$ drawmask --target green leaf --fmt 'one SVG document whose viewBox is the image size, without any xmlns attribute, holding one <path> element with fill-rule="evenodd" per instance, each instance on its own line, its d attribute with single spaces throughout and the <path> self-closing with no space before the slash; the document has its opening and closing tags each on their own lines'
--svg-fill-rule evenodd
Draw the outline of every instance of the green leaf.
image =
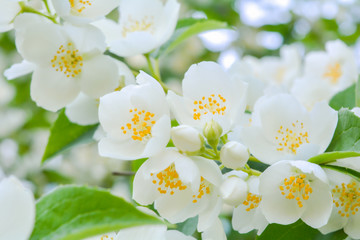
<svg viewBox="0 0 360 240">
<path fill-rule="evenodd" d="M 322 167 L 337 171 L 350 176 L 352 177 L 358 181 L 360 181 L 360 172 L 354 170 L 350 168 L 338 166 L 330 165 L 322 165 Z"/>
<path fill-rule="evenodd" d="M 358 117 L 352 112 L 347 109 L 340 109 L 338 113 L 338 121 L 336 129 L 332 140 L 326 151 L 326 152 L 343 151 L 355 151 L 360 152 L 360 118 Z"/>
<path fill-rule="evenodd" d="M 341 92 L 338 93 L 330 100 L 329 105 L 334 109 L 338 111 L 339 110 L 342 108 L 346 108 L 353 109 L 351 108 L 355 107 L 355 85 L 353 85 L 349 87 Z"/>
<path fill-rule="evenodd" d="M 59 187 L 54 191 L 40 199 L 36 205 L 36 217 L 35 226 L 32 234 L 29 240 L 75 240 L 97 235 L 126 228 L 148 224 L 162 224 L 160 220 L 152 216 L 147 215 L 136 209 L 134 206 L 120 198 L 113 195 L 106 191 L 87 187 L 82 187 L 73 186 L 69 187 Z"/>
<path fill-rule="evenodd" d="M 290 240 L 288 239 L 295 240 L 340 240 L 345 239 L 347 236 L 342 230 L 332 233 L 326 235 L 322 235 L 318 230 L 312 228 L 304 223 L 300 220 L 290 225 L 270 224 L 264 231 L 256 240 Z"/>
<path fill-rule="evenodd" d="M 49 138 L 44 154 L 42 158 L 42 163 L 43 163 L 50 158 L 71 147 L 77 144 L 92 141 L 92 137 L 94 133 L 97 128 L 98 124 L 85 126 L 78 125 L 73 123 L 69 121 L 65 114 L 65 110 L 62 110 L 59 115 L 57 119 L 53 125 L 50 130 L 50 134 Z"/>
<path fill-rule="evenodd" d="M 189 236 L 194 234 L 197 228 L 198 220 L 198 216 L 192 218 L 190 218 L 185 221 L 181 223 L 176 224 L 177 228 L 177 230 Z"/>
<path fill-rule="evenodd" d="M 186 19 L 179 20 L 175 31 L 170 39 L 162 46 L 156 51 L 151 55 L 155 58 L 159 58 L 159 57 L 168 53 L 175 49 L 177 46 L 187 39 L 193 36 L 201 33 L 206 31 L 218 29 L 223 29 L 227 28 L 230 29 L 230 26 L 225 22 L 213 20 L 203 19 L 195 19 L 190 18 Z"/>
<path fill-rule="evenodd" d="M 318 164 L 325 164 L 333 162 L 339 159 L 354 157 L 358 157 L 360 156 L 360 152 L 327 152 L 313 157 L 307 160 L 310 162 Z"/>
</svg>

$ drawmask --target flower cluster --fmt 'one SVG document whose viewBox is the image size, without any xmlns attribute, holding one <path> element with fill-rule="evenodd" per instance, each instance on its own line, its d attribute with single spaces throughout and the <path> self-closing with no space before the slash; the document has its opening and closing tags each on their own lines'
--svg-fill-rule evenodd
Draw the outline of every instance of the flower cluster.
<svg viewBox="0 0 360 240">
<path fill-rule="evenodd" d="M 149 53 L 161 47 L 174 33 L 180 6 L 176 0 L 163 1 L 159 0 L 53 0 L 51 5 L 40 9 L 32 8 L 22 1 L 0 0 L 0 30 L 5 31 L 15 27 L 16 48 L 24 61 L 14 65 L 4 73 L 9 80 L 31 72 L 31 97 L 39 107 L 55 112 L 65 107 L 65 113 L 72 122 L 82 125 L 99 124 L 98 137 L 98 151 L 101 156 L 127 161 L 142 159 L 143 163 L 136 171 L 133 182 L 132 199 L 142 206 L 152 205 L 158 216 L 173 224 L 198 216 L 197 231 L 202 234 L 202 239 L 227 239 L 219 217 L 224 205 L 232 206 L 232 228 L 243 234 L 256 229 L 259 236 L 270 223 L 290 224 L 300 220 L 325 234 L 342 228 L 351 238 L 360 239 L 360 183 L 356 179 L 333 170 L 323 169 L 321 165 L 307 160 L 327 151 L 338 123 L 338 112 L 327 104 L 333 96 L 356 82 L 358 74 L 353 51 L 340 40 L 328 42 L 324 51 L 311 52 L 302 57 L 296 46 L 283 46 L 279 57 L 266 57 L 259 59 L 249 56 L 244 57 L 227 70 L 217 63 L 205 61 L 192 65 L 184 75 L 181 94 L 169 89 L 161 79 L 160 72 Z M 10 177 L 0 183 L 0 206 L 7 206 L 12 199 L 28 213 L 29 218 L 13 219 L 24 226 L 23 236 L 10 235 L 7 225 L 0 225 L 0 238 L 23 239 L 30 234 L 34 212 L 33 198 L 19 186 L 16 179 Z M 169 230 L 163 225 L 130 228 L 98 237 L 102 239 L 139 239 L 146 234 L 151 239 L 194 239 L 177 231 Z M 151 75 L 143 71 L 132 70 L 118 59 L 144 54 L 148 60 Z M 111 10 L 119 14 L 118 19 L 104 18 Z M 5 218 L 11 214 L 12 208 L 5 208 L 1 215 Z M 265 170 L 261 171 L 253 166 L 259 163 Z M 2 191 L 8 191 L 7 198 L 3 198 Z M 358 164 L 346 167 L 357 170 Z M 3 15 L 3 4 L 9 10 Z"/>
</svg>

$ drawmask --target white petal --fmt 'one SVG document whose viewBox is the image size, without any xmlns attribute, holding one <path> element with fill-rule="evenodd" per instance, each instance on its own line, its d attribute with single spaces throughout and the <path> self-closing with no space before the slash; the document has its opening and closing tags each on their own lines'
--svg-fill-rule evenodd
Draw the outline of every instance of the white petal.
<svg viewBox="0 0 360 240">
<path fill-rule="evenodd" d="M 221 197 L 217 196 L 214 193 L 211 197 L 211 200 L 209 204 L 207 209 L 201 212 L 199 215 L 197 228 L 199 232 L 205 231 L 205 230 L 210 228 L 215 222 L 217 220 L 222 208 L 223 203 Z"/>
<path fill-rule="evenodd" d="M 5 179 L 0 182 L 0 213 L 1 211 L 0 220 L 0 239 L 8 239 L 25 240 L 29 238 L 34 226 L 35 218 L 35 201 L 33 196 L 31 192 L 23 187 L 19 180 L 14 177 L 10 177 Z"/>
<path fill-rule="evenodd" d="M 37 67 L 34 72 L 32 77 L 30 93 L 32 98 L 37 104 L 39 106 L 51 111 L 56 111 L 70 103 L 75 99 L 79 92 L 79 87 L 75 79 L 71 78 L 67 78 L 66 75 L 61 72 L 57 72 L 51 68 L 43 68 Z"/>
<path fill-rule="evenodd" d="M 304 207 L 306 208 L 301 217 L 302 220 L 308 225 L 314 228 L 318 228 L 325 225 L 328 221 L 332 210 L 332 198 L 328 184 L 318 180 L 314 180 L 311 184 L 313 191 L 310 195 L 309 199 L 304 202 Z"/>
<path fill-rule="evenodd" d="M 205 240 L 227 240 L 226 235 L 221 221 L 218 217 L 211 226 L 202 233 L 202 239 Z"/>
<path fill-rule="evenodd" d="M 180 4 L 175 0 L 170 0 L 168 1 L 167 1 L 162 12 L 163 14 L 162 19 L 163 20 L 159 22 L 158 31 L 158 44 L 159 46 L 166 42 L 170 38 L 173 33 L 175 29 L 178 18 L 180 8 Z"/>
<path fill-rule="evenodd" d="M 344 228 L 344 232 L 350 236 L 352 238 L 356 239 L 360 239 L 360 227 L 359 229 L 360 223 L 360 215 L 358 211 L 355 215 L 351 216 L 347 224 Z"/>
<path fill-rule="evenodd" d="M 188 236 L 176 230 L 170 230 L 165 233 L 166 239 L 167 240 L 194 240 L 196 239 L 191 236 Z"/>
<path fill-rule="evenodd" d="M 336 128 L 338 120 L 338 116 L 337 112 L 328 106 L 324 101 L 320 103 L 316 104 L 310 114 L 311 120 L 311 126 L 310 131 L 311 133 L 310 138 L 310 142 L 318 144 L 320 146 L 319 153 L 324 152 L 330 143 Z"/>
<path fill-rule="evenodd" d="M 126 140 L 121 141 L 121 140 L 110 138 L 112 137 L 106 137 L 102 139 L 101 139 L 98 146 L 99 152 L 101 156 L 114 158 L 122 160 L 134 160 L 145 157 L 143 154 L 145 148 L 145 144 L 143 142 Z"/>
<path fill-rule="evenodd" d="M 338 213 L 339 210 L 341 210 L 333 205 L 332 213 L 331 214 L 329 220 L 326 225 L 323 226 L 318 229 L 322 234 L 328 234 L 328 233 L 336 231 L 343 228 L 347 223 L 349 218 L 343 217 Z"/>
<path fill-rule="evenodd" d="M 71 122 L 76 123 L 82 125 L 89 125 L 94 124 L 98 122 L 98 106 L 99 102 L 92 98 L 91 98 L 86 95 L 82 93 L 80 93 L 76 99 L 66 107 L 65 112 L 65 113 Z"/>
<path fill-rule="evenodd" d="M 136 240 L 143 239 L 145 235 L 147 240 L 166 240 L 165 238 L 166 226 L 164 225 L 144 225 L 144 226 L 128 228 L 123 229 L 119 231 L 115 239 L 116 240 Z"/>
<path fill-rule="evenodd" d="M 217 164 L 213 161 L 205 158 L 199 157 L 193 157 L 194 161 L 194 162 L 198 167 L 200 171 L 200 175 L 204 178 L 211 183 L 216 186 L 220 186 L 222 182 L 222 175 Z"/>
<path fill-rule="evenodd" d="M 81 88 L 84 93 L 94 98 L 100 97 L 110 92 L 114 91 L 118 84 L 118 69 L 113 59 L 107 56 L 100 55 L 84 62 L 83 71 L 81 75 Z"/>
<path fill-rule="evenodd" d="M 179 175 L 179 177 L 182 181 L 183 182 L 187 184 L 191 184 L 193 192 L 199 189 L 200 179 L 200 175 L 199 170 L 196 164 L 189 158 L 183 155 L 179 154 L 179 158 L 175 159 L 175 168 L 177 172 Z"/>
<path fill-rule="evenodd" d="M 25 60 L 24 60 L 20 63 L 14 64 L 9 68 L 5 70 L 4 75 L 8 80 L 12 80 L 21 76 L 23 76 L 30 73 L 34 71 L 35 67 L 35 65 Z"/>
</svg>

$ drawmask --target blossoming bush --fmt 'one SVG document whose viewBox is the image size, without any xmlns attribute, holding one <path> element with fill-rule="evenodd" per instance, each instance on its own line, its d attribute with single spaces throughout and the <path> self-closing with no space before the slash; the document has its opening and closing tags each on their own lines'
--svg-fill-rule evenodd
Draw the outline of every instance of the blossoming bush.
<svg viewBox="0 0 360 240">
<path fill-rule="evenodd" d="M 340 40 L 327 41 L 325 50 L 309 51 L 304 55 L 295 44 L 282 46 L 279 56 L 267 56 L 260 58 L 248 55 L 238 59 L 228 68 L 214 61 L 192 62 L 182 77 L 181 86 L 174 87 L 164 77 L 159 61 L 191 36 L 215 29 L 234 30 L 233 26 L 217 20 L 190 18 L 179 19 L 181 4 L 175 0 L 62 0 L 44 1 L 36 4 L 31 1 L 0 0 L 0 31 L 14 31 L 16 49 L 23 59 L 3 72 L 9 81 L 31 73 L 30 96 L 37 106 L 51 112 L 57 112 L 42 160 L 43 165 L 50 164 L 64 150 L 72 147 L 77 150 L 77 143 L 84 141 L 96 141 L 99 155 L 124 163 L 127 167 L 111 169 L 114 179 L 118 175 L 129 180 L 131 199 L 125 200 L 104 189 L 82 185 L 53 186 L 46 194 L 33 195 L 30 184 L 0 173 L 0 239 L 22 240 L 27 239 L 97 239 L 212 240 L 257 238 L 262 239 L 360 239 L 360 86 L 354 51 Z M 147 67 L 137 67 L 130 63 L 139 57 Z"/>
</svg>

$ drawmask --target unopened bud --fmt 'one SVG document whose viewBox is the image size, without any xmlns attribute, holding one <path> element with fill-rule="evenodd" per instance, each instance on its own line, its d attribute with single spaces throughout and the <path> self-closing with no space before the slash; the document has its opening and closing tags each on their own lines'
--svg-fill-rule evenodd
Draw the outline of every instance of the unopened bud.
<svg viewBox="0 0 360 240">
<path fill-rule="evenodd" d="M 180 151 L 185 152 L 191 153 L 200 151 L 203 147 L 204 143 L 204 140 L 200 133 L 194 128 L 186 125 L 181 125 L 171 129 L 171 137 L 174 144 Z"/>
<path fill-rule="evenodd" d="M 222 126 L 221 128 L 220 124 L 213 120 L 211 120 L 205 124 L 203 131 L 203 133 L 207 140 L 210 145 L 217 145 L 219 141 L 219 139 L 222 134 Z"/>
<path fill-rule="evenodd" d="M 220 191 L 220 193 L 225 203 L 232 206 L 237 206 L 243 202 L 246 199 L 248 191 L 248 186 L 246 182 L 242 179 L 239 177 L 235 176 L 231 176 L 224 180 L 224 181 L 221 186 Z"/>
<path fill-rule="evenodd" d="M 228 168 L 234 169 L 238 169 L 244 167 L 248 160 L 250 156 L 247 148 L 242 144 L 238 142 L 234 141 L 227 142 L 221 149 L 220 155 L 220 159 L 224 166 Z"/>
</svg>

